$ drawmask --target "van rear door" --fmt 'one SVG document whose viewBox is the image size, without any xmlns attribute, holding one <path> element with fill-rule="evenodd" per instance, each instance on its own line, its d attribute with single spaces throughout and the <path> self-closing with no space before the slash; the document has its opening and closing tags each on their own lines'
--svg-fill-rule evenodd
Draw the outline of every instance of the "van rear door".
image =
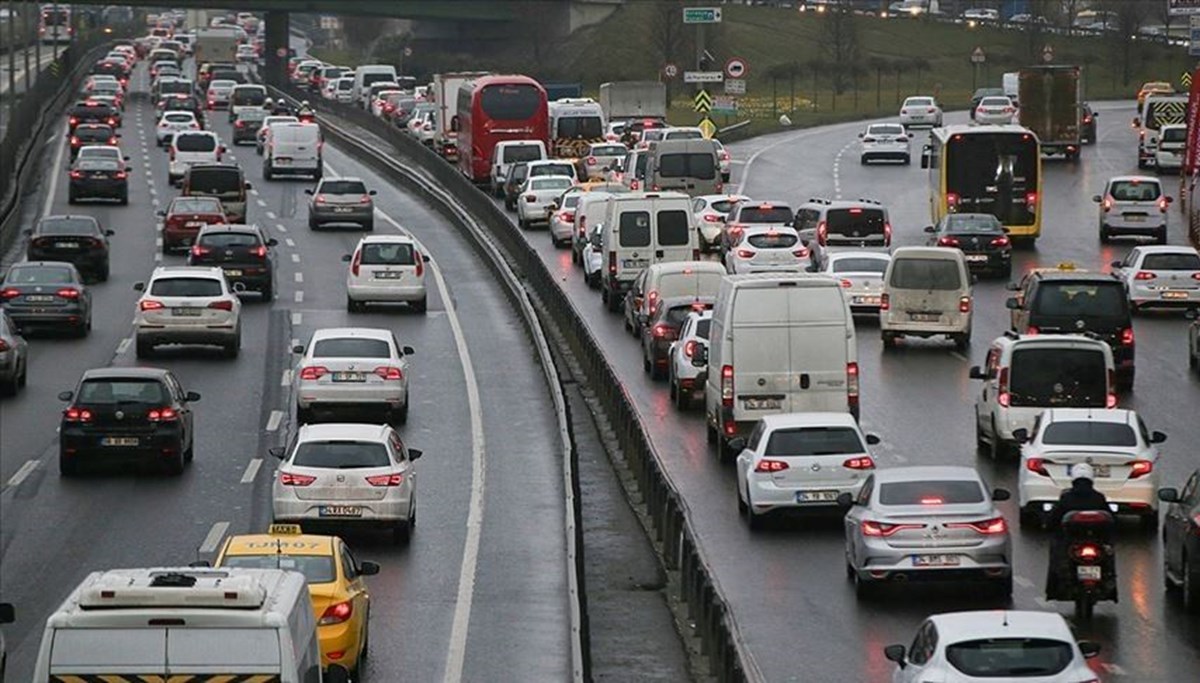
<svg viewBox="0 0 1200 683">
<path fill-rule="evenodd" d="M 734 394 L 733 419 L 738 422 L 755 421 L 765 415 L 790 411 L 791 332 L 786 313 L 789 309 L 789 295 L 797 289 L 790 287 L 779 287 L 772 283 L 761 286 L 737 288 L 732 308 L 733 364 Z"/>
<path fill-rule="evenodd" d="M 699 254 L 696 245 L 697 235 L 692 226 L 692 217 L 687 201 L 655 202 L 655 245 L 654 262 L 672 262 L 698 260 Z"/>
<path fill-rule="evenodd" d="M 831 287 L 815 288 L 809 287 L 788 289 L 787 311 L 791 323 L 789 327 L 790 363 L 788 402 L 784 408 L 789 412 L 823 411 L 848 412 L 847 364 L 852 360 L 848 357 L 847 322 L 844 302 L 837 289 Z"/>
<path fill-rule="evenodd" d="M 140 675 L 147 680 L 164 680 L 167 672 L 166 651 L 167 630 L 152 628 L 58 628 L 53 631 L 49 662 L 51 683 L 60 683 L 84 680 L 120 680 Z"/>
<path fill-rule="evenodd" d="M 207 677 L 227 676 L 234 681 L 253 681 L 257 683 L 280 683 L 282 669 L 281 652 L 285 643 L 280 643 L 280 630 L 273 628 L 172 628 L 167 631 L 167 674 L 175 676 L 193 675 L 203 680 Z M 306 676 L 295 680 L 309 680 Z"/>
</svg>

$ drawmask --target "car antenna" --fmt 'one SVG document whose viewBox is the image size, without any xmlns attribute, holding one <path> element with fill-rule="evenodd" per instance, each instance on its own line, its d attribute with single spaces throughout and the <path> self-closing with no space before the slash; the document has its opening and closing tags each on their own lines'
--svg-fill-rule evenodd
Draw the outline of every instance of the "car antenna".
<svg viewBox="0 0 1200 683">
<path fill-rule="evenodd" d="M 1007 627 L 1008 627 L 1008 611 L 1004 609 L 1003 614 L 1003 621 L 1002 626 Z"/>
</svg>

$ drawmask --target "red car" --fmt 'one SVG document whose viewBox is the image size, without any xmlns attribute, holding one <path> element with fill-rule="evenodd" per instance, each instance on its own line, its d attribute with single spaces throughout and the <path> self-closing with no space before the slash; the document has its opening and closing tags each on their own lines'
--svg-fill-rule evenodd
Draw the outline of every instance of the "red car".
<svg viewBox="0 0 1200 683">
<path fill-rule="evenodd" d="M 162 247 L 164 254 L 179 250 L 186 251 L 194 242 L 199 232 L 204 225 L 229 223 L 220 200 L 214 197 L 200 197 L 189 196 L 174 198 L 166 211 L 159 211 L 159 215 L 163 216 Z"/>
</svg>

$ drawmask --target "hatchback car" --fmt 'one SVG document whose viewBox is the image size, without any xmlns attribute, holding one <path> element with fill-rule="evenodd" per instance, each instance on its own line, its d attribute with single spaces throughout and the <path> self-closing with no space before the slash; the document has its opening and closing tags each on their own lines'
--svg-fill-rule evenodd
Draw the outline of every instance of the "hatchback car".
<svg viewBox="0 0 1200 683">
<path fill-rule="evenodd" d="M 169 370 L 145 367 L 88 369 L 84 374 L 75 390 L 61 392 L 57 398 L 69 404 L 62 414 L 59 433 L 59 469 L 62 476 L 76 475 L 85 464 L 106 465 L 131 460 L 164 467 L 170 474 L 179 475 L 194 456 L 194 417 L 191 404 L 201 399 L 198 393 L 184 391 L 179 381 Z"/>
<path fill-rule="evenodd" d="M 552 244 L 556 247 L 570 246 L 573 242 L 575 227 L 576 209 L 585 191 L 582 187 L 572 186 L 559 194 L 552 202 L 548 210 L 548 231 Z"/>
<path fill-rule="evenodd" d="M 707 354 L 702 351 L 707 349 L 712 319 L 712 308 L 708 308 L 698 311 L 690 311 L 678 334 L 677 340 L 672 343 L 668 353 L 668 372 L 669 394 L 678 409 L 683 410 L 690 408 L 696 397 L 703 397 L 704 375 L 707 371 Z"/>
<path fill-rule="evenodd" d="M 211 164 L 220 162 L 225 150 L 216 133 L 209 131 L 183 131 L 175 134 L 167 146 L 169 157 L 168 180 L 173 185 L 179 184 L 190 166 L 197 164 Z"/>
<path fill-rule="evenodd" d="M 880 443 L 876 436 L 863 434 L 853 416 L 848 413 L 809 412 L 805 413 L 783 413 L 763 417 L 755 426 L 748 439 L 735 438 L 730 445 L 738 454 L 735 464 L 738 507 L 751 529 L 758 529 L 767 513 L 786 510 L 837 510 L 839 496 L 858 497 L 861 488 L 876 467 L 868 446 Z"/>
<path fill-rule="evenodd" d="M 74 160 L 77 156 L 80 148 L 86 145 L 103 145 L 116 146 L 120 135 L 116 133 L 113 127 L 106 124 L 89 123 L 76 126 L 69 139 L 69 159 Z"/>
<path fill-rule="evenodd" d="M 229 223 L 220 199 L 213 197 L 174 197 L 166 210 L 161 210 L 156 214 L 162 217 L 162 249 L 164 254 L 183 249 L 188 249 L 194 242 L 202 227 L 209 225 Z"/>
<path fill-rule="evenodd" d="M 259 108 L 246 108 L 238 111 L 233 125 L 232 144 L 236 145 L 248 143 L 252 144 L 256 143 L 258 130 L 267 116 L 266 110 Z"/>
<path fill-rule="evenodd" d="M 607 181 L 611 178 L 613 173 L 619 169 L 620 164 L 626 156 L 628 150 L 625 146 L 618 143 L 603 142 L 590 144 L 585 155 L 579 158 L 578 177 L 584 179 L 593 179 Z"/>
<path fill-rule="evenodd" d="M 236 294 L 251 291 L 259 293 L 262 301 L 269 302 L 273 299 L 275 269 L 273 247 L 277 246 L 277 240 L 269 237 L 256 225 L 226 224 L 222 225 L 208 225 L 201 228 L 188 254 L 188 266 L 212 266 L 219 267 Z"/>
<path fill-rule="evenodd" d="M 363 180 L 355 177 L 344 177 L 336 179 L 321 179 L 316 188 L 304 191 L 313 198 L 309 202 L 309 216 L 308 221 L 310 230 L 318 230 L 326 225 L 335 224 L 356 224 L 369 231 L 373 230 L 374 222 L 374 202 L 372 197 L 376 195 L 376 191 L 367 189 Z"/>
<path fill-rule="evenodd" d="M 68 204 L 75 204 L 84 199 L 91 200 L 99 199 L 113 200 L 122 205 L 128 205 L 128 171 L 124 159 L 77 158 L 72 164 L 69 171 Z"/>
<path fill-rule="evenodd" d="M 0 303 L 18 330 L 24 333 L 30 330 L 48 328 L 66 329 L 81 337 L 86 336 L 92 328 L 92 305 L 91 294 L 75 266 L 64 262 L 24 261 L 11 266 L 0 285 Z"/>
<path fill-rule="evenodd" d="M 864 251 L 843 251 L 830 254 L 825 261 L 822 272 L 826 275 L 839 280 L 854 315 L 877 316 L 882 302 L 883 279 L 892 258 L 888 253 Z"/>
<path fill-rule="evenodd" d="M 1016 108 L 1007 96 L 989 96 L 982 99 L 976 107 L 973 116 L 975 123 L 981 125 L 1007 125 L 1012 123 L 1016 114 Z"/>
<path fill-rule="evenodd" d="M 1137 413 L 1131 410 L 1115 409 L 1060 408 L 1043 411 L 1031 430 L 1020 429 L 1013 435 L 1021 445 L 1021 465 L 1018 471 L 1018 500 L 1023 524 L 1033 522 L 1044 523 L 1062 492 L 1072 486 L 1072 467 L 1086 462 L 1094 468 L 1094 487 L 1105 495 L 1114 513 L 1138 515 L 1145 526 L 1156 528 L 1158 521 L 1159 452 L 1156 445 L 1166 440 L 1165 433 L 1149 431 Z"/>
<path fill-rule="evenodd" d="M 272 448 L 271 452 L 282 460 L 274 481 L 272 499 L 273 518 L 277 522 L 289 522 L 311 527 L 330 526 L 349 528 L 379 528 L 391 530 L 394 543 L 404 543 L 410 538 L 416 523 L 416 476 L 414 461 L 422 456 L 421 451 L 407 447 L 393 428 L 386 425 L 338 423 L 301 426 L 293 442 L 287 447 Z"/>
<path fill-rule="evenodd" d="M 1094 144 L 1096 141 L 1096 129 L 1097 125 L 1096 120 L 1098 116 L 1087 102 L 1080 105 L 1080 135 L 1082 144 Z"/>
<path fill-rule="evenodd" d="M 115 232 L 110 229 L 103 229 L 96 217 L 80 215 L 51 215 L 39 219 L 34 228 L 28 231 L 29 240 L 26 252 L 26 260 L 65 262 L 75 265 L 80 273 L 100 281 L 107 281 L 110 270 L 110 248 L 109 239 Z"/>
<path fill-rule="evenodd" d="M 1195 248 L 1184 246 L 1136 246 L 1121 260 L 1112 262 L 1113 272 L 1125 282 L 1133 312 L 1151 307 L 1180 308 L 1200 308 L 1200 255 Z"/>
<path fill-rule="evenodd" d="M 945 215 L 935 226 L 927 226 L 924 231 L 928 234 L 927 245 L 956 248 L 963 252 L 969 270 L 973 273 L 987 272 L 1003 278 L 1010 278 L 1012 269 L 1012 244 L 1007 230 L 994 215 L 977 213 L 953 213 Z"/>
<path fill-rule="evenodd" d="M 1160 175 L 1167 173 L 1180 173 L 1186 152 L 1187 132 L 1187 126 L 1184 122 L 1177 124 L 1165 124 L 1160 127 L 1158 143 L 1154 155 L 1156 172 Z"/>
<path fill-rule="evenodd" d="M 1011 497 L 1005 489 L 989 490 L 974 468 L 958 466 L 901 466 L 874 471 L 855 496 L 848 492 L 838 495 L 840 505 L 847 511 L 844 519 L 846 572 L 854 582 L 859 597 L 870 597 L 879 586 L 888 582 L 925 581 L 983 581 L 993 585 L 1002 598 L 1012 594 L 1012 548 L 1008 524 L 993 503 Z"/>
<path fill-rule="evenodd" d="M 364 328 L 328 328 L 315 331 L 308 345 L 298 345 L 292 349 L 299 356 L 294 374 L 297 420 L 303 424 L 313 423 L 316 414 L 340 411 L 367 411 L 382 415 L 389 422 L 400 424 L 406 422 L 409 408 L 409 357 L 415 352 L 411 346 L 401 346 L 392 332 L 386 329 Z"/>
<path fill-rule="evenodd" d="M 200 130 L 201 126 L 193 113 L 186 111 L 167 111 L 161 115 L 156 125 L 156 142 L 159 147 L 169 143 L 177 133 L 195 130 Z"/>
<path fill-rule="evenodd" d="M 20 389 L 26 385 L 28 368 L 28 344 L 4 310 L 0 307 L 0 394 L 15 395 Z"/>
<path fill-rule="evenodd" d="M 1166 195 L 1158 179 L 1151 176 L 1117 176 L 1107 181 L 1103 193 L 1092 197 L 1099 206 L 1099 234 L 1101 243 L 1108 243 L 1113 236 L 1143 236 L 1155 238 L 1158 244 L 1167 244 L 1168 206 L 1174 199 Z"/>
<path fill-rule="evenodd" d="M 906 165 L 911 163 L 911 155 L 910 138 L 903 125 L 891 123 L 870 124 L 864 132 L 859 134 L 861 141 L 860 164 L 865 165 L 876 160 L 891 160 L 900 161 Z"/>
<path fill-rule="evenodd" d="M 724 225 L 730 212 L 737 203 L 751 201 L 750 197 L 744 195 L 728 194 L 704 195 L 693 198 L 692 208 L 696 223 L 699 227 L 699 243 L 702 250 L 708 252 L 717 251 L 720 243 Z"/>
<path fill-rule="evenodd" d="M 730 249 L 741 240 L 743 230 L 752 226 L 759 227 L 784 227 L 793 223 L 796 214 L 788 203 L 776 201 L 756 201 L 751 202 L 743 201 L 735 202 L 731 205 L 725 219 L 718 244 L 718 251 L 723 263 Z"/>
<path fill-rule="evenodd" d="M 899 111 L 899 123 L 907 128 L 919 126 L 938 127 L 943 126 L 943 115 L 942 110 L 933 97 L 923 96 L 913 96 L 905 99 Z"/>
<path fill-rule="evenodd" d="M 369 302 L 384 303 L 405 302 L 417 313 L 425 313 L 427 309 L 427 293 L 425 281 L 425 272 L 428 256 L 421 253 L 418 246 L 410 236 L 405 235 L 368 236 L 361 240 L 353 253 L 343 257 L 349 264 L 346 283 L 347 293 L 347 311 L 352 312 L 362 311 Z"/>
<path fill-rule="evenodd" d="M 810 264 L 810 251 L 801 241 L 799 234 L 793 227 L 784 226 L 747 224 L 740 228 L 725 255 L 724 264 L 730 274 L 742 274 L 749 273 L 808 270 Z"/>
<path fill-rule="evenodd" d="M 241 303 L 230 288 L 222 269 L 213 267 L 161 266 L 155 268 L 148 283 L 135 283 L 134 289 L 143 293 L 135 307 L 134 332 L 137 358 L 146 358 L 154 352 L 156 346 L 166 344 L 195 344 L 220 346 L 227 357 L 234 358 L 239 354 L 241 337 L 240 317 Z"/>
<path fill-rule="evenodd" d="M 705 296 L 677 296 L 659 300 L 653 312 L 640 327 L 639 337 L 644 370 L 649 373 L 652 379 L 661 379 L 667 377 L 671 346 L 678 340 L 682 326 L 690 314 L 711 310 L 715 302 L 715 297 Z"/>
<path fill-rule="evenodd" d="M 207 109 L 212 110 L 223 109 L 228 108 L 233 89 L 239 84 L 233 80 L 221 79 L 214 79 L 208 84 L 207 91 Z"/>
<path fill-rule="evenodd" d="M 884 251 L 891 247 L 892 229 L 888 210 L 880 202 L 861 198 L 853 200 L 833 200 L 826 198 L 811 198 L 796 209 L 793 225 L 812 251 L 814 263 L 820 267 L 830 252 L 840 249 L 877 249 Z"/>
<path fill-rule="evenodd" d="M 120 118 L 118 110 L 110 104 L 92 100 L 84 100 L 77 103 L 68 110 L 68 134 L 72 132 L 78 125 L 88 123 L 102 124 L 116 127 L 120 125 Z"/>
</svg>

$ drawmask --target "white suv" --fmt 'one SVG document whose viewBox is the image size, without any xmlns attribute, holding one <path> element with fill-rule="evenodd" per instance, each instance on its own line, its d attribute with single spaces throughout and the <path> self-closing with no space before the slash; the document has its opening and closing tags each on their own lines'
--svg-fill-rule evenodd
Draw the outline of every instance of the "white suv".
<svg viewBox="0 0 1200 683">
<path fill-rule="evenodd" d="M 1158 178 L 1151 176 L 1118 176 L 1109 179 L 1102 194 L 1093 196 L 1093 201 L 1098 203 L 1099 235 L 1101 243 L 1108 243 L 1114 236 L 1143 236 L 1154 237 L 1158 244 L 1167 244 L 1168 206 L 1174 199 L 1166 195 Z"/>
<path fill-rule="evenodd" d="M 415 312 L 424 313 L 427 307 L 427 292 L 425 282 L 425 270 L 429 257 L 421 252 L 411 237 L 405 235 L 367 236 L 360 240 L 354 252 L 345 256 L 344 260 L 350 263 L 347 273 L 347 311 L 352 312 L 362 311 L 368 302 L 406 302 Z"/>
<path fill-rule="evenodd" d="M 225 151 L 216 133 L 209 131 L 198 130 L 196 131 L 182 131 L 175 133 L 167 146 L 169 157 L 169 182 L 173 185 L 179 184 L 190 166 L 197 164 L 210 164 L 220 162 Z"/>
<path fill-rule="evenodd" d="M 316 413 L 340 410 L 365 410 L 383 413 L 387 420 L 398 424 L 406 421 L 409 407 L 409 365 L 407 357 L 415 352 L 412 347 L 400 345 L 390 330 L 370 328 L 328 328 L 315 331 L 307 347 L 298 344 L 293 351 L 300 356 L 294 374 L 297 419 L 301 424 L 314 422 Z"/>
<path fill-rule="evenodd" d="M 241 337 L 240 320 L 241 303 L 230 287 L 221 268 L 193 266 L 160 266 L 154 270 L 148 283 L 137 282 L 133 289 L 143 292 L 135 308 L 134 322 L 137 358 L 147 358 L 154 350 L 155 346 L 165 344 L 196 344 L 221 346 L 228 357 L 236 357 L 239 353 Z"/>
</svg>

